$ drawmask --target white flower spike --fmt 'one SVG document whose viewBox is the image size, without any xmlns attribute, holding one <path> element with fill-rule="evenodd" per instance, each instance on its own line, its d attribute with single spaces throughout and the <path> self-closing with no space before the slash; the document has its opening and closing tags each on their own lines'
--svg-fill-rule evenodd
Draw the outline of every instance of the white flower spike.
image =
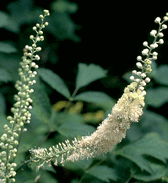
<svg viewBox="0 0 168 183">
<path fill-rule="evenodd" d="M 150 78 L 146 75 L 152 71 L 151 65 L 152 61 L 157 59 L 158 53 L 154 49 L 164 42 L 163 39 L 159 39 L 163 36 L 162 30 L 168 27 L 163 23 L 168 20 L 168 12 L 162 21 L 160 17 L 156 17 L 155 21 L 159 26 L 158 31 L 154 30 L 151 31 L 150 34 L 153 38 L 153 43 L 151 43 L 149 47 L 147 40 L 142 44 L 146 47 L 142 52 L 142 56 L 138 56 L 136 65 L 138 70 L 133 70 L 132 72 L 133 76 L 130 77 L 131 83 L 124 89 L 124 93 L 112 109 L 111 114 L 109 114 L 107 118 L 100 124 L 95 132 L 89 136 L 85 136 L 81 138 L 81 140 L 74 139 L 70 145 L 70 141 L 65 141 L 65 143 L 59 143 L 58 145 L 50 147 L 48 151 L 46 148 L 31 149 L 33 150 L 29 151 L 32 153 L 32 161 L 40 163 L 39 167 L 43 166 L 45 162 L 46 163 L 51 163 L 52 159 L 56 166 L 60 158 L 62 164 L 66 161 L 76 161 L 97 156 L 108 152 L 112 150 L 117 144 L 121 142 L 126 135 L 126 131 L 130 128 L 132 122 L 138 122 L 143 113 L 143 108 L 145 105 L 145 98 L 146 94 L 145 87 L 150 81 Z"/>
</svg>

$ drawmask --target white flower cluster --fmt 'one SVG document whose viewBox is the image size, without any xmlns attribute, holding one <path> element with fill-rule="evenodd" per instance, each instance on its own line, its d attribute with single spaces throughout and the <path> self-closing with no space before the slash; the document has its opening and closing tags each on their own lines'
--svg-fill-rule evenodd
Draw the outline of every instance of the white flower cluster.
<svg viewBox="0 0 168 183">
<path fill-rule="evenodd" d="M 137 68 L 141 70 L 140 71 L 134 70 L 132 72 L 133 75 L 130 78 L 130 80 L 137 83 L 138 84 L 136 89 L 140 88 L 139 89 L 144 93 L 145 96 L 144 86 L 145 88 L 146 84 L 150 82 L 150 78 L 148 76 L 147 78 L 147 73 L 149 73 L 152 71 L 151 66 L 151 64 L 153 60 L 157 60 L 158 53 L 155 51 L 153 50 L 156 49 L 159 45 L 164 43 L 163 36 L 164 38 L 164 35 L 162 31 L 165 29 L 167 29 L 167 25 L 163 23 L 166 21 L 168 21 L 168 12 L 165 17 L 164 17 L 162 22 L 160 17 L 158 17 L 155 19 L 155 23 L 159 24 L 159 28 L 157 32 L 157 30 L 152 30 L 150 33 L 151 36 L 154 37 L 153 43 L 149 45 L 150 44 L 146 41 L 143 42 L 143 46 L 145 47 L 142 51 L 142 56 L 138 56 L 137 59 L 138 62 L 136 64 Z"/>
<path fill-rule="evenodd" d="M 51 165 L 51 161 L 54 161 L 54 165 L 57 166 L 58 164 L 58 159 L 61 155 L 60 162 L 63 166 L 68 157 L 72 154 L 77 150 L 78 152 L 78 146 L 80 142 L 75 138 L 72 142 L 72 146 L 69 141 L 70 140 L 66 140 L 65 143 L 59 143 L 58 145 L 50 147 L 49 149 L 44 148 L 32 149 L 30 151 L 32 154 L 31 160 L 34 162 L 38 163 L 38 169 L 44 165 L 45 163 L 49 163 L 47 164 Z"/>
<path fill-rule="evenodd" d="M 49 16 L 49 12 L 48 10 L 44 10 L 44 15 L 40 15 L 42 22 L 41 24 L 36 24 L 36 30 L 33 26 L 33 28 L 36 32 L 36 37 L 32 36 L 31 34 L 30 38 L 33 42 L 32 46 L 30 46 L 26 45 L 24 49 L 24 55 L 20 64 L 21 67 L 18 70 L 20 78 L 20 80 L 16 81 L 15 87 L 18 91 L 18 93 L 14 96 L 14 100 L 16 101 L 14 105 L 11 109 L 13 116 L 8 116 L 7 119 L 9 121 L 9 125 L 5 123 L 4 128 L 5 132 L 0 138 L 0 149 L 2 150 L 0 153 L 0 182 L 15 182 L 15 178 L 16 173 L 13 169 L 17 166 L 16 163 L 12 163 L 12 160 L 16 157 L 18 149 L 19 142 L 19 138 L 22 132 L 27 131 L 27 129 L 23 127 L 25 123 L 30 123 L 31 115 L 32 114 L 28 111 L 33 108 L 32 107 L 31 103 L 34 101 L 30 98 L 30 94 L 34 92 L 34 91 L 35 90 L 31 89 L 31 85 L 35 84 L 36 80 L 32 79 L 36 76 L 37 72 L 37 71 L 34 70 L 38 68 L 38 65 L 33 61 L 36 60 L 40 60 L 40 59 L 39 55 L 35 54 L 37 52 L 41 50 L 41 47 L 37 47 L 36 43 L 39 41 L 43 41 L 44 37 L 42 36 L 43 32 L 42 29 L 49 24 L 48 23 L 48 22 L 43 23 L 45 16 Z"/>
<path fill-rule="evenodd" d="M 80 141 L 74 140 L 70 146 L 69 141 L 66 142 L 66 144 L 62 143 L 55 147 L 54 146 L 48 150 L 46 148 L 32 149 L 31 152 L 33 156 L 32 161 L 39 163 L 39 167 L 45 163 L 49 163 L 52 161 L 54 161 L 56 165 L 61 155 L 61 164 L 65 161 L 77 161 L 86 158 L 94 157 L 108 152 L 112 150 L 117 144 L 121 142 L 126 135 L 126 131 L 130 128 L 132 122 L 138 122 L 143 113 L 143 108 L 145 105 L 145 98 L 146 92 L 144 89 L 145 85 L 150 82 L 150 78 L 146 75 L 152 71 L 151 66 L 152 61 L 157 59 L 158 54 L 154 49 L 158 47 L 159 44 L 163 44 L 163 34 L 162 30 L 168 27 L 163 23 L 168 20 L 168 12 L 161 23 L 161 18 L 157 17 L 154 22 L 160 25 L 158 31 L 154 30 L 151 31 L 150 34 L 154 38 L 153 43 L 149 45 L 146 40 L 142 45 L 146 47 L 142 52 L 142 56 L 138 56 L 136 65 L 139 70 L 132 70 L 133 75 L 129 78 L 132 80 L 131 84 L 126 87 L 122 96 L 117 102 L 112 109 L 112 112 L 108 116 L 98 127 L 96 131 L 89 136 L 82 137 Z"/>
</svg>

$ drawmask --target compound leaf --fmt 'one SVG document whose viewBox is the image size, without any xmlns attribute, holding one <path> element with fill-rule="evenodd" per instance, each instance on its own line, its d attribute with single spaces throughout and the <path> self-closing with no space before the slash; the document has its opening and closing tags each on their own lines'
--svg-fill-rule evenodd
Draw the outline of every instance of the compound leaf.
<svg viewBox="0 0 168 183">
<path fill-rule="evenodd" d="M 68 121 L 60 125 L 57 129 L 58 132 L 62 135 L 68 138 L 72 137 L 73 138 L 79 136 L 83 136 L 88 135 L 89 132 L 91 134 L 95 129 L 95 128 L 89 125 L 85 124 L 80 124 L 72 121 Z"/>
<path fill-rule="evenodd" d="M 39 74 L 44 81 L 48 84 L 54 89 L 65 97 L 69 99 L 70 97 L 70 93 L 68 88 L 61 77 L 59 76 L 51 70 L 43 68 L 42 68 L 40 69 L 39 70 Z"/>
<path fill-rule="evenodd" d="M 145 170 L 150 173 L 152 174 L 154 172 L 153 168 L 149 162 L 144 156 L 145 155 L 152 157 L 159 160 L 164 163 L 166 163 L 166 159 L 168 159 L 168 144 L 165 140 L 164 142 L 157 133 L 149 133 L 139 140 L 129 144 L 125 146 L 119 150 L 116 151 L 115 154 L 120 155 L 132 161 L 137 165 L 139 166 L 141 170 Z"/>
<path fill-rule="evenodd" d="M 76 81 L 76 88 L 78 89 L 87 85 L 94 81 L 95 81 L 99 79 L 106 77 L 107 71 L 105 70 L 101 67 L 97 65 L 93 64 L 87 65 L 83 63 L 79 63 L 78 67 L 78 71 Z"/>
<path fill-rule="evenodd" d="M 110 182 L 110 179 L 115 181 L 117 180 L 117 176 L 115 170 L 106 166 L 97 166 L 93 168 L 91 168 L 91 169 L 87 171 L 87 173 L 105 182 Z"/>
<path fill-rule="evenodd" d="M 168 85 L 168 66 L 166 65 L 161 65 L 157 70 L 157 71 L 154 77 L 157 82 L 161 84 Z"/>
<path fill-rule="evenodd" d="M 12 44 L 4 42 L 0 42 L 0 52 L 7 53 L 7 54 L 12 53 L 18 52 L 17 51 L 17 50 Z"/>
<path fill-rule="evenodd" d="M 168 88 L 166 87 L 158 87 L 160 88 L 150 89 L 146 92 L 148 93 L 146 97 L 146 103 L 154 107 L 159 107 L 163 105 L 164 103 L 168 102 Z"/>
<path fill-rule="evenodd" d="M 0 69 L 0 81 L 4 82 L 8 82 L 13 80 L 11 76 L 5 69 L 1 68 Z"/>
<path fill-rule="evenodd" d="M 74 99 L 75 100 L 79 100 L 87 102 L 91 102 L 102 103 L 112 101 L 112 98 L 108 95 L 106 93 L 97 91 L 88 91 L 81 93 L 77 95 Z"/>
</svg>

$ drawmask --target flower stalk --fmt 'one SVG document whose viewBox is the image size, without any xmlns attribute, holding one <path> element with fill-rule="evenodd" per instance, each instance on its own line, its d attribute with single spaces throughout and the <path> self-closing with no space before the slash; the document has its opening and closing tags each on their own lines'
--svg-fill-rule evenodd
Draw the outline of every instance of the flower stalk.
<svg viewBox="0 0 168 183">
<path fill-rule="evenodd" d="M 39 55 L 35 53 L 41 51 L 41 47 L 37 47 L 37 43 L 44 40 L 43 31 L 42 31 L 48 24 L 48 22 L 44 22 L 44 18 L 49 15 L 49 11 L 44 9 L 44 14 L 40 16 L 41 24 L 37 24 L 32 29 L 36 32 L 36 36 L 31 35 L 30 38 L 33 42 L 31 46 L 26 45 L 24 49 L 24 54 L 20 63 L 20 67 L 18 71 L 20 78 L 20 80 L 16 81 L 15 87 L 18 92 L 14 97 L 15 102 L 16 101 L 11 109 L 13 115 L 6 117 L 10 124 L 5 124 L 4 127 L 5 132 L 0 138 L 0 146 L 1 150 L 0 155 L 0 182 L 5 183 L 10 183 L 15 182 L 15 175 L 16 177 L 15 167 L 18 165 L 14 161 L 17 154 L 20 141 L 21 137 L 21 134 L 28 130 L 24 126 L 25 124 L 29 124 L 31 119 L 31 113 L 28 111 L 32 109 L 32 104 L 33 100 L 31 98 L 31 94 L 35 91 L 30 87 L 36 83 L 35 77 L 37 73 L 38 65 L 34 62 L 40 60 Z"/>
<path fill-rule="evenodd" d="M 121 142 L 126 135 L 126 131 L 131 127 L 132 122 L 138 122 L 140 117 L 143 113 L 143 108 L 145 105 L 145 94 L 146 96 L 145 86 L 150 82 L 150 78 L 146 75 L 152 71 L 151 65 L 152 61 L 157 59 L 158 54 L 155 50 L 159 45 L 164 43 L 163 39 L 164 35 L 162 31 L 167 28 L 167 24 L 163 24 L 168 20 L 168 12 L 163 19 L 162 22 L 160 17 L 155 18 L 155 23 L 159 24 L 158 31 L 154 30 L 150 31 L 150 35 L 155 38 L 150 46 L 147 41 L 143 42 L 143 46 L 145 47 L 142 52 L 142 56 L 138 56 L 136 65 L 139 70 L 133 70 L 132 73 L 133 74 L 130 78 L 131 82 L 124 90 L 124 92 L 122 96 L 115 105 L 112 109 L 112 112 L 108 116 L 100 125 L 94 133 L 89 136 L 82 137 L 80 141 L 75 138 L 73 142 L 66 141 L 55 146 L 53 146 L 48 149 L 44 148 L 32 149 L 30 151 L 32 154 L 31 160 L 39 164 L 38 169 L 45 164 L 43 163 L 49 163 L 50 165 L 52 160 L 56 166 L 60 157 L 61 159 L 60 163 L 63 165 L 65 161 L 76 161 L 97 156 L 108 152 L 112 150 L 117 144 Z"/>
</svg>

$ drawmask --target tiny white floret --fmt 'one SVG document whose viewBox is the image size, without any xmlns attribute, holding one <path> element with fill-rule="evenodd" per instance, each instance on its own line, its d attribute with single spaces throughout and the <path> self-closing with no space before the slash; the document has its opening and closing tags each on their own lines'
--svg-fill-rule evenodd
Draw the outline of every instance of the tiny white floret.
<svg viewBox="0 0 168 183">
<path fill-rule="evenodd" d="M 155 23 L 160 23 L 161 19 L 162 18 L 158 17 L 155 19 Z"/>
<path fill-rule="evenodd" d="M 143 73 L 141 75 L 142 78 L 145 78 L 147 76 L 145 75 L 147 74 Z"/>
<path fill-rule="evenodd" d="M 157 31 L 156 30 L 152 30 L 150 33 L 151 36 L 155 36 L 157 33 Z"/>
<path fill-rule="evenodd" d="M 153 60 L 157 60 L 157 56 L 153 56 L 152 58 Z"/>
<path fill-rule="evenodd" d="M 134 81 L 134 79 L 135 79 L 133 75 L 132 77 L 131 75 L 130 80 Z"/>
<path fill-rule="evenodd" d="M 137 61 L 136 66 L 141 69 L 143 67 L 141 63 L 139 61 L 138 63 Z"/>
<path fill-rule="evenodd" d="M 156 47 L 155 48 L 156 45 L 155 44 L 151 44 L 150 47 L 151 49 L 155 49 Z"/>
<path fill-rule="evenodd" d="M 165 40 L 161 39 L 159 41 L 160 44 L 163 44 L 165 42 L 163 41 Z"/>
<path fill-rule="evenodd" d="M 148 42 L 146 40 L 144 43 L 143 41 L 143 46 L 148 46 Z"/>
<path fill-rule="evenodd" d="M 163 37 L 165 35 L 161 32 L 159 33 L 158 34 L 159 37 Z"/>
<path fill-rule="evenodd" d="M 154 53 L 153 51 L 153 55 L 156 56 L 159 54 L 155 51 Z"/>
<path fill-rule="evenodd" d="M 146 82 L 144 81 L 142 81 L 141 84 L 142 86 L 146 86 Z"/>
<path fill-rule="evenodd" d="M 167 25 L 165 24 L 163 24 L 162 27 L 162 29 L 167 29 Z"/>
<path fill-rule="evenodd" d="M 142 55 L 148 55 L 149 49 L 145 49 L 142 51 Z"/>
<path fill-rule="evenodd" d="M 137 56 L 137 61 L 141 61 L 142 59 L 142 57 L 141 56 Z"/>
<path fill-rule="evenodd" d="M 150 78 L 148 76 L 145 80 L 146 83 L 149 83 L 150 82 Z"/>
</svg>

